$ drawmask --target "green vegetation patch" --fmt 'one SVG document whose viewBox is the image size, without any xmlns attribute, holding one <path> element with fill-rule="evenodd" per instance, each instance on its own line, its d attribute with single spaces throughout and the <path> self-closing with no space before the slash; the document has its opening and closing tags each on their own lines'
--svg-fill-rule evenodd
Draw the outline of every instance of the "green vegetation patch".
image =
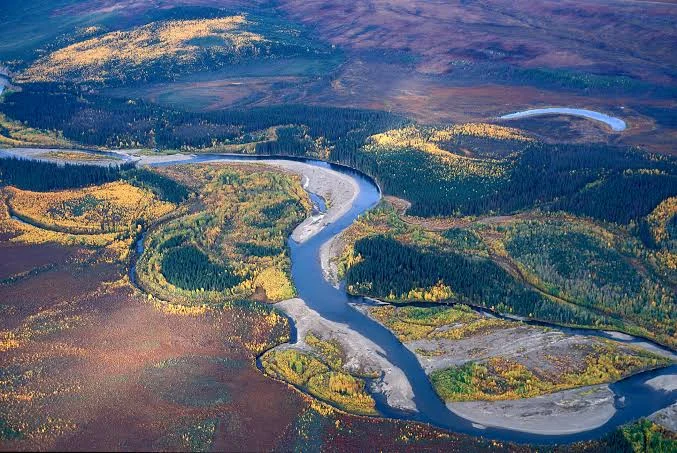
<svg viewBox="0 0 677 453">
<path fill-rule="evenodd" d="M 163 255 L 162 264 L 162 272 L 166 279 L 172 284 L 183 289 L 190 290 L 223 291 L 240 283 L 241 279 L 225 266 L 212 262 L 206 254 L 194 246 L 189 245 L 172 248 Z"/>
<path fill-rule="evenodd" d="M 216 430 L 220 420 L 216 418 L 210 418 L 199 421 L 186 425 L 178 427 L 174 431 L 160 439 L 156 442 L 156 446 L 160 449 L 165 450 L 172 450 L 198 452 L 207 452 L 211 450 Z"/>
<path fill-rule="evenodd" d="M 486 333 L 492 330 L 510 327 L 510 322 L 485 317 L 473 311 L 469 307 L 462 305 L 452 307 L 442 306 L 420 307 L 404 306 L 406 307 L 384 306 L 370 308 L 368 313 L 393 331 L 401 342 L 410 342 L 423 339 L 448 339 L 457 340 L 481 333 Z"/>
<path fill-rule="evenodd" d="M 392 238 L 381 236 L 375 236 L 359 240 L 354 247 L 354 253 L 361 258 L 347 271 L 347 288 L 351 293 L 392 300 L 392 295 L 407 294 L 413 288 L 430 288 L 441 282 L 451 288 L 455 301 L 515 314 L 570 324 L 588 325 L 605 320 L 596 315 L 577 308 L 556 303 L 538 293 L 523 286 L 492 260 L 450 252 L 424 251 L 412 245 L 403 244 Z"/>
<path fill-rule="evenodd" d="M 375 402 L 371 396 L 366 392 L 364 380 L 337 369 L 332 369 L 311 354 L 291 349 L 275 350 L 266 353 L 260 360 L 265 371 L 276 377 L 306 390 L 312 395 L 336 405 L 340 408 L 353 413 L 376 415 Z M 336 356 L 343 353 L 331 342 L 324 342 L 313 335 L 310 341 L 322 351 L 327 352 L 332 359 L 332 365 L 340 365 Z"/>
<path fill-rule="evenodd" d="M 677 451 L 677 436 L 673 433 L 667 431 L 652 421 L 646 419 L 642 419 L 635 422 L 623 426 L 607 437 L 604 441 L 617 449 L 616 451 L 625 451 L 639 453 L 665 453 Z"/>
<path fill-rule="evenodd" d="M 120 179 L 122 172 L 134 166 L 134 164 L 123 164 L 119 166 L 105 166 L 70 164 L 63 165 L 51 162 L 35 161 L 16 158 L 1 158 L 0 163 L 0 185 L 11 185 L 21 189 L 41 192 L 64 189 L 77 188 L 102 184 Z"/>
<path fill-rule="evenodd" d="M 480 237 L 474 232 L 468 229 L 452 228 L 443 232 L 442 236 L 449 241 L 452 248 L 460 252 L 477 251 L 486 251 L 486 247 Z"/>
<path fill-rule="evenodd" d="M 280 379 L 298 386 L 305 386 L 311 377 L 328 372 L 329 368 L 319 360 L 310 355 L 291 349 L 269 352 L 262 359 L 262 363 L 266 372 Z"/>
<path fill-rule="evenodd" d="M 312 208 L 298 177 L 269 170 L 269 167 L 230 165 L 186 165 L 162 168 L 162 177 L 182 181 L 190 181 L 189 185 L 194 188 L 196 195 L 189 200 L 186 209 L 177 212 L 174 218 L 151 231 L 145 243 L 145 250 L 137 265 L 138 281 L 150 292 L 167 300 L 189 305 L 220 304 L 225 301 L 256 297 L 270 301 L 278 301 L 293 297 L 295 290 L 290 277 L 290 260 L 285 241 L 293 229 L 307 216 Z"/>
<path fill-rule="evenodd" d="M 134 169 L 124 173 L 124 178 L 133 185 L 144 188 L 153 192 L 159 199 L 177 204 L 186 200 L 189 194 L 189 190 L 183 185 L 159 173 L 145 169 Z"/>
<path fill-rule="evenodd" d="M 607 233 L 603 235 L 590 228 L 569 222 L 551 221 L 531 221 L 516 224 L 508 231 L 507 251 L 536 281 L 547 292 L 575 303 L 618 316 L 642 327 L 667 341 L 677 333 L 677 307 L 674 296 L 668 285 L 663 283 L 648 270 L 648 266 L 638 257 L 621 253 L 615 246 L 616 238 Z"/>
<path fill-rule="evenodd" d="M 23 438 L 23 434 L 18 430 L 10 425 L 5 419 L 0 417 L 0 439 L 6 441 L 15 440 L 19 440 Z"/>
<path fill-rule="evenodd" d="M 55 218 L 62 218 L 71 216 L 80 217 L 86 213 L 94 210 L 102 200 L 90 194 L 88 194 L 82 197 L 65 201 L 58 206 L 53 207 L 48 210 L 49 215 Z"/>
<path fill-rule="evenodd" d="M 313 332 L 309 332 L 304 339 L 306 343 L 320 354 L 332 369 L 339 370 L 342 368 L 345 362 L 345 354 L 340 344 L 335 340 L 324 340 L 315 335 Z"/>
<path fill-rule="evenodd" d="M 308 391 L 315 396 L 335 404 L 341 408 L 347 411 L 360 414 L 374 415 L 377 413 L 375 407 L 375 401 L 365 390 L 365 381 L 349 374 L 335 371 L 330 372 L 313 376 L 308 382 Z"/>
<path fill-rule="evenodd" d="M 504 357 L 493 357 L 484 362 L 469 362 L 462 365 L 435 371 L 429 376 L 438 395 L 446 401 L 495 400 L 527 398 L 573 388 L 617 381 L 622 378 L 644 369 L 667 365 L 670 361 L 638 349 L 632 352 L 628 351 L 620 352 L 618 348 L 610 343 L 594 345 L 585 357 L 585 367 L 581 370 L 566 372 L 553 379 L 539 376 L 522 364 Z"/>
</svg>

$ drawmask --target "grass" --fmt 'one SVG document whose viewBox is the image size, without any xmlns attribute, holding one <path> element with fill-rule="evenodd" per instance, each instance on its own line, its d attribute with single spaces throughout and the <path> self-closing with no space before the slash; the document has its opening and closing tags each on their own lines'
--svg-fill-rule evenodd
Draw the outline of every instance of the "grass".
<svg viewBox="0 0 677 453">
<path fill-rule="evenodd" d="M 510 324 L 504 321 L 486 318 L 474 312 L 466 306 L 461 305 L 453 307 L 432 307 L 428 308 L 416 307 L 405 307 L 397 308 L 393 306 L 372 307 L 368 312 L 380 322 L 393 331 L 400 341 L 409 342 L 424 339 L 442 338 L 451 339 L 461 339 L 483 330 L 498 328 L 504 328 Z M 452 326 L 454 327 L 438 331 L 436 330 L 443 326 Z"/>
<path fill-rule="evenodd" d="M 557 380 L 539 377 L 527 367 L 511 359 L 500 357 L 493 357 L 485 362 L 469 362 L 462 365 L 435 371 L 429 376 L 437 393 L 446 401 L 493 400 L 502 400 L 533 397 L 573 388 L 617 381 L 622 378 L 644 369 L 662 366 L 669 364 L 669 360 L 638 350 L 634 354 L 620 353 L 611 343 L 604 346 L 597 345 L 585 358 L 584 370 L 562 374 Z"/>
<path fill-rule="evenodd" d="M 329 402 L 346 411 L 359 414 L 376 415 L 375 401 L 365 390 L 365 381 L 342 371 L 334 370 L 310 354 L 295 350 L 287 349 L 282 351 L 276 350 L 268 352 L 260 359 L 265 371 L 273 376 L 302 388 L 314 396 Z M 311 342 L 318 345 L 318 338 L 313 336 Z M 330 349 L 335 353 L 334 344 Z M 325 342 L 324 348 L 331 343 Z"/>
<path fill-rule="evenodd" d="M 142 382 L 144 386 L 150 389 L 164 400 L 184 406 L 193 407 L 210 407 L 219 406 L 229 403 L 232 397 L 228 383 L 218 378 L 222 374 L 230 368 L 239 368 L 246 366 L 246 362 L 223 359 L 217 359 L 206 357 L 180 357 L 160 362 L 146 369 L 143 375 Z"/>
</svg>

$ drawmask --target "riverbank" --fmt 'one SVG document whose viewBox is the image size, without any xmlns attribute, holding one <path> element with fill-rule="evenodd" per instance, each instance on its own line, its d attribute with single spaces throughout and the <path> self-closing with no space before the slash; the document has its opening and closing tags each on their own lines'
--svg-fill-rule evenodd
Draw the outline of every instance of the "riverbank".
<svg viewBox="0 0 677 453">
<path fill-rule="evenodd" d="M 447 403 L 448 410 L 478 425 L 503 428 L 542 435 L 556 435 L 573 434 L 591 430 L 602 426 L 610 420 L 616 412 L 614 405 L 614 394 L 606 384 L 589 387 L 584 387 L 528 399 L 492 402 L 488 401 Z"/>
<path fill-rule="evenodd" d="M 345 246 L 345 241 L 340 234 L 333 237 L 328 241 L 323 244 L 320 248 L 320 261 L 324 279 L 338 289 L 340 285 L 338 270 L 338 260 Z"/>
<path fill-rule="evenodd" d="M 28 148 L 4 148 L 0 149 L 0 158 L 13 158 L 11 157 L 47 162 L 103 166 L 116 165 L 135 160 L 134 157 L 126 153 L 116 152 L 109 152 L 86 150 L 54 148 Z"/>
<path fill-rule="evenodd" d="M 328 225 L 338 220 L 348 212 L 360 193 L 359 185 L 349 176 L 332 169 L 314 166 L 302 162 L 279 160 L 267 160 L 258 162 L 291 171 L 304 177 L 304 188 L 308 191 L 318 195 L 325 199 L 328 205 L 326 212 L 310 216 L 293 231 L 291 238 L 298 243 L 303 243 L 316 235 Z"/>
<path fill-rule="evenodd" d="M 226 160 L 232 163 L 253 163 L 270 166 L 300 175 L 306 190 L 323 198 L 327 203 L 327 210 L 310 216 L 297 226 L 290 237 L 299 244 L 305 242 L 317 234 L 328 225 L 335 222 L 346 214 L 360 194 L 360 187 L 353 178 L 328 167 L 320 167 L 299 161 L 276 159 L 257 160 L 238 156 L 238 160 L 219 159 L 218 155 L 214 155 L 212 161 Z M 188 163 L 196 159 L 196 155 L 183 153 L 160 155 L 139 154 L 137 150 L 104 152 L 76 150 L 29 148 L 0 149 L 0 157 L 18 157 L 53 162 L 98 165 L 110 165 L 122 162 L 134 161 L 141 166 L 149 166 Z M 82 155 L 83 159 L 78 159 L 77 155 Z"/>
<path fill-rule="evenodd" d="M 227 162 L 235 164 L 241 163 L 265 165 L 291 172 L 298 175 L 302 178 L 304 189 L 323 198 L 327 205 L 326 211 L 311 215 L 295 228 L 290 238 L 298 243 L 304 243 L 316 235 L 326 227 L 341 218 L 349 211 L 360 194 L 360 187 L 354 179 L 329 167 L 313 165 L 300 161 L 271 158 L 267 159 L 256 159 L 245 156 L 237 156 L 220 158 L 219 155 L 206 155 L 202 156 L 177 154 L 162 156 L 140 156 L 139 165 L 164 165 L 197 162 Z M 205 160 L 195 160 L 203 157 Z"/>
<path fill-rule="evenodd" d="M 308 307 L 302 299 L 295 298 L 277 303 L 276 306 L 293 320 L 297 331 L 297 342 L 292 344 L 284 344 L 273 349 L 296 349 L 310 353 L 313 349 L 305 343 L 304 339 L 308 333 L 312 332 L 322 336 L 324 340 L 333 340 L 339 343 L 345 355 L 345 370 L 350 373 L 359 375 L 374 374 L 380 376 L 372 381 L 372 391 L 384 395 L 389 406 L 398 409 L 408 411 L 416 411 L 412 387 L 403 371 L 395 366 L 385 358 L 385 352 L 372 341 L 344 324 L 325 319 L 320 314 Z"/>
<path fill-rule="evenodd" d="M 660 366 L 674 358 L 671 353 L 661 351 L 660 358 L 651 354 L 653 350 L 592 336 L 563 332 L 553 329 L 494 318 L 460 307 L 421 307 L 398 307 L 383 304 L 375 306 L 357 305 L 359 310 L 391 331 L 416 358 L 438 393 L 452 412 L 476 424 L 514 430 L 539 435 L 558 435 L 582 433 L 605 425 L 615 414 L 615 395 L 608 384 L 621 376 L 626 377 Z M 485 395 L 482 389 L 495 380 L 501 382 L 505 379 L 526 379 L 526 386 L 542 389 L 517 399 L 518 392 L 497 393 L 495 388 Z M 449 384 L 451 370 L 468 372 L 477 362 L 486 367 L 481 382 Z M 646 383 L 656 390 L 671 392 L 675 376 L 660 376 Z M 596 363 L 607 363 L 609 357 L 615 357 L 613 368 L 597 367 Z M 501 374 L 504 369 L 512 369 L 513 373 L 506 377 Z M 603 380 L 595 377 L 601 374 L 609 377 Z M 589 376 L 579 380 L 578 375 Z"/>
<path fill-rule="evenodd" d="M 596 429 L 588 423 L 589 430 L 571 432 L 560 435 L 539 435 L 543 427 L 530 428 L 540 431 L 530 431 L 510 428 L 510 419 L 493 429 L 490 419 L 485 424 L 455 415 L 439 398 L 433 390 L 417 357 L 383 326 L 353 309 L 349 304 L 355 301 L 325 281 L 319 256 L 321 247 L 344 230 L 359 216 L 378 202 L 381 194 L 369 179 L 342 169 L 322 162 L 303 162 L 272 158 L 260 159 L 211 155 L 180 157 L 173 155 L 154 165 L 167 165 L 172 163 L 201 164 L 216 162 L 271 164 L 281 161 L 335 171 L 354 181 L 358 188 L 350 197 L 343 197 L 343 202 L 334 222 L 325 222 L 317 227 L 314 238 L 301 243 L 290 241 L 293 280 L 301 298 L 279 303 L 278 307 L 289 315 L 299 333 L 296 337 L 304 339 L 304 333 L 314 329 L 325 338 L 335 338 L 349 357 L 345 364 L 353 369 L 366 363 L 373 367 L 372 371 L 383 370 L 380 377 L 368 383 L 384 415 L 427 422 L 453 431 L 477 435 L 485 435 L 492 439 L 542 443 L 567 442 L 598 437 L 631 417 L 636 418 L 645 416 L 674 402 L 674 394 L 653 391 L 641 393 L 646 387 L 643 380 L 631 378 L 621 383 L 609 386 L 620 400 L 624 399 L 631 408 L 620 411 Z M 301 175 L 308 190 L 320 192 L 322 186 L 310 171 L 297 168 L 296 173 Z M 334 200 L 342 199 L 323 192 L 331 208 L 339 209 Z M 293 345 L 285 344 L 278 348 L 308 347 L 301 341 Z M 324 178 L 325 191 L 331 189 L 332 178 Z M 602 420 L 604 413 L 598 404 L 595 419 Z M 388 405 L 405 411 L 388 411 Z M 546 423 L 558 424 L 556 418 Z M 318 185 L 310 186 L 314 178 Z M 547 409 L 540 416 L 547 417 Z M 410 412 L 414 406 L 419 412 Z"/>
</svg>

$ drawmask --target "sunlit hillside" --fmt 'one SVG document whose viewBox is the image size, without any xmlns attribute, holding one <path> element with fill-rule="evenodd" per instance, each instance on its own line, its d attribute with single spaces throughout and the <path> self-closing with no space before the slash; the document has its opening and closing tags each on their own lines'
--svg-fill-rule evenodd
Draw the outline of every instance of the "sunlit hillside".
<svg viewBox="0 0 677 453">
<path fill-rule="evenodd" d="M 25 81 L 96 81 L 101 82 L 108 79 L 129 78 L 127 71 L 133 71 L 137 78 L 144 78 L 147 68 L 153 68 L 154 64 L 185 66 L 198 65 L 209 59 L 234 58 L 245 54 L 249 55 L 258 53 L 256 44 L 266 41 L 261 35 L 250 32 L 245 29 L 249 23 L 244 16 L 239 15 L 213 19 L 183 20 L 156 22 L 128 31 L 116 31 L 73 44 L 54 52 L 39 60 L 22 75 L 21 79 Z"/>
</svg>

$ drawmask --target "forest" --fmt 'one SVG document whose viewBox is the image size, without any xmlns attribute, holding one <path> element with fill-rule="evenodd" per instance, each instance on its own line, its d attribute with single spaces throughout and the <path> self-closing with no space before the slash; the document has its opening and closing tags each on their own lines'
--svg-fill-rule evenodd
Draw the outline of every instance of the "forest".
<svg viewBox="0 0 677 453">
<path fill-rule="evenodd" d="M 182 289 L 191 290 L 222 291 L 238 284 L 242 281 L 223 265 L 219 265 L 210 261 L 206 254 L 194 246 L 183 246 L 170 249 L 162 258 L 162 273 L 170 283 Z"/>
<path fill-rule="evenodd" d="M 275 126 L 294 124 L 307 126 L 312 137 L 324 137 L 334 145 L 335 160 L 342 159 L 342 155 L 353 152 L 361 146 L 368 136 L 401 123 L 404 119 L 385 112 L 300 105 L 261 107 L 242 110 L 225 110 L 203 113 L 188 112 L 167 108 L 137 100 L 105 97 L 71 85 L 51 83 L 22 84 L 22 91 L 7 93 L 0 105 L 0 110 L 11 118 L 29 123 L 43 129 L 62 131 L 64 136 L 83 144 L 116 148 L 137 147 L 168 149 L 207 149 L 219 144 L 243 143 L 252 139 L 249 134 Z M 261 152 L 277 152 L 287 154 L 298 154 L 299 141 L 296 135 L 283 132 L 276 145 L 271 148 L 262 147 Z"/>
<path fill-rule="evenodd" d="M 134 163 L 108 166 L 102 166 L 71 164 L 59 164 L 50 162 L 35 161 L 11 157 L 0 159 L 0 184 L 11 185 L 21 189 L 37 191 L 46 191 L 71 188 L 76 188 L 102 184 L 120 179 L 124 172 L 134 167 Z"/>
<path fill-rule="evenodd" d="M 677 160 L 672 157 L 649 154 L 636 149 L 603 144 L 548 144 L 521 137 L 497 139 L 472 133 L 463 133 L 442 144 L 440 152 L 432 154 L 408 147 L 365 146 L 375 135 L 407 124 L 403 118 L 387 112 L 299 105 L 260 107 L 244 110 L 225 110 L 202 113 L 180 111 L 135 100 L 104 97 L 66 84 L 35 83 L 24 85 L 22 91 L 8 93 L 0 106 L 3 114 L 41 129 L 61 131 L 65 138 L 85 144 L 117 148 L 138 147 L 218 152 L 224 146 L 251 143 L 255 153 L 317 157 L 355 167 L 375 178 L 386 193 L 412 202 L 409 214 L 426 217 L 436 216 L 504 214 L 532 208 L 567 212 L 621 224 L 636 223 L 667 197 L 677 195 Z M 481 157 L 469 160 L 457 156 L 458 150 L 468 148 Z M 274 140 L 261 140 L 262 131 L 276 128 Z"/>
<path fill-rule="evenodd" d="M 594 229 L 574 222 L 550 221 L 516 223 L 507 231 L 506 250 L 519 264 L 523 272 L 529 275 L 529 279 L 549 293 L 577 304 L 614 314 L 668 338 L 674 338 L 676 334 L 677 306 L 668 280 L 659 278 L 655 273 L 649 272 L 650 266 L 643 264 L 641 247 L 634 246 L 641 253 L 636 253 L 633 248 L 626 246 L 619 251 L 609 236 L 599 233 Z"/>
<path fill-rule="evenodd" d="M 134 168 L 123 172 L 122 177 L 128 182 L 133 185 L 147 189 L 154 193 L 159 199 L 175 203 L 180 203 L 188 198 L 189 192 L 188 188 L 174 180 L 159 173 L 141 168 Z"/>
<path fill-rule="evenodd" d="M 619 321 L 593 313 L 579 307 L 557 303 L 522 285 L 491 260 L 451 252 L 439 253 L 421 250 L 385 236 L 373 236 L 358 241 L 354 247 L 354 253 L 362 258 L 349 268 L 346 275 L 348 292 L 390 300 L 397 302 L 413 288 L 432 288 L 440 282 L 450 287 L 454 295 L 451 300 L 507 313 L 571 325 L 592 326 L 600 324 L 609 325 L 620 325 Z"/>
<path fill-rule="evenodd" d="M 598 144 L 574 145 L 553 145 L 537 142 L 513 142 L 516 153 L 507 159 L 508 168 L 501 177 L 470 174 L 452 175 L 436 156 L 406 149 L 398 152 L 371 153 L 372 162 L 367 167 L 381 184 L 385 192 L 406 199 L 412 203 L 409 214 L 423 216 L 503 214 L 536 207 L 553 211 L 562 210 L 599 219 L 626 224 L 648 214 L 665 198 L 677 194 L 677 161 L 670 157 L 649 155 L 637 150 Z"/>
</svg>

